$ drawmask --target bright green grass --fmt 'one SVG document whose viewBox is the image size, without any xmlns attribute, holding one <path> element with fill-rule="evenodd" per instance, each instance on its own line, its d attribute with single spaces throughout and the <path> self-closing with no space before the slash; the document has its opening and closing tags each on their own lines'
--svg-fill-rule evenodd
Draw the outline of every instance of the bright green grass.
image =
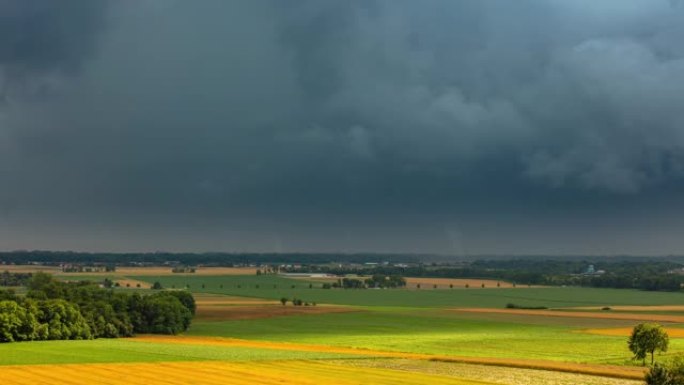
<svg viewBox="0 0 684 385">
<path fill-rule="evenodd" d="M 536 288 L 484 289 L 473 288 L 469 289 L 437 290 L 428 289 L 418 290 L 405 290 L 401 289 L 385 290 L 361 289 L 357 290 L 325 289 L 320 288 L 321 283 L 313 283 L 314 289 L 308 289 L 309 282 L 275 276 L 165 276 L 153 277 L 137 276 L 132 278 L 149 282 L 160 281 L 164 287 L 184 287 L 189 283 L 191 292 L 208 293 L 275 299 L 296 297 L 308 302 L 368 306 L 446 307 L 486 307 L 503 308 L 508 302 L 523 306 L 570 307 L 575 306 L 596 306 L 684 304 L 684 294 L 665 292 L 650 292 L 633 290 L 568 287 Z M 295 289 L 290 288 L 295 284 Z"/>
<path fill-rule="evenodd" d="M 513 318 L 491 319 L 479 319 L 470 315 L 432 311 L 406 310 L 391 310 L 282 317 L 278 318 L 216 322 L 198 322 L 191 327 L 189 334 L 232 337 L 250 339 L 295 342 L 421 353 L 470 356 L 475 357 L 494 357 L 555 360 L 561 361 L 621 364 L 632 364 L 625 337 L 598 336 L 579 333 L 570 325 L 547 325 L 520 323 Z M 671 341 L 670 353 L 684 352 L 684 340 L 675 339 Z"/>
<path fill-rule="evenodd" d="M 51 364 L 86 363 L 186 361 L 211 360 L 240 361 L 263 360 L 347 358 L 355 356 L 341 354 L 310 352 L 280 351 L 280 350 L 214 346 L 184 345 L 143 342 L 138 342 L 126 339 L 100 339 L 96 340 L 72 341 L 47 341 L 0 344 L 0 365 Z"/>
</svg>

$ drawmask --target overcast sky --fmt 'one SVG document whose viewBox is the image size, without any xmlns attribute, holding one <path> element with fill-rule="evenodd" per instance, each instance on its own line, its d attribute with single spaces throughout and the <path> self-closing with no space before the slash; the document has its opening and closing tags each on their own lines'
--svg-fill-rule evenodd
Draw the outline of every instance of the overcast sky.
<svg viewBox="0 0 684 385">
<path fill-rule="evenodd" d="M 113 251 L 331 251 L 416 252 L 453 254 L 684 254 L 684 2 L 675 0 L 200 0 L 0 0 L 0 249 L 43 249 Z"/>
</svg>

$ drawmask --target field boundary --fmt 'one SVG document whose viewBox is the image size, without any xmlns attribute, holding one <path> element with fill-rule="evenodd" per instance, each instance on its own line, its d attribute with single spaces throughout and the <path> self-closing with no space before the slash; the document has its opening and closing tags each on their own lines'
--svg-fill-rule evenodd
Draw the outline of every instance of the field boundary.
<svg viewBox="0 0 684 385">
<path fill-rule="evenodd" d="M 617 320 L 644 321 L 652 321 L 676 323 L 684 323 L 684 316 L 680 315 L 653 314 L 649 313 L 631 313 L 591 312 L 573 311 L 551 310 L 512 309 L 475 308 L 458 308 L 446 310 L 457 312 L 478 313 L 499 314 L 556 317 L 575 318 L 610 319 Z"/>
</svg>

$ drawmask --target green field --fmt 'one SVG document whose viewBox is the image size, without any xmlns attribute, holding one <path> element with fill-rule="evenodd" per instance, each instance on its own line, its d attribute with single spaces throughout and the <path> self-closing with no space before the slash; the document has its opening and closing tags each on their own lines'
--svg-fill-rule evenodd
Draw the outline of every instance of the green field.
<svg viewBox="0 0 684 385">
<path fill-rule="evenodd" d="M 407 309 L 403 310 L 370 310 L 357 313 L 327 314 L 216 322 L 197 322 L 187 334 L 194 335 L 219 336 L 248 339 L 307 343 L 443 355 L 540 359 L 588 363 L 633 364 L 624 337 L 602 336 L 577 333 L 578 327 L 585 328 L 632 325 L 637 322 L 605 320 L 581 320 L 573 325 L 574 320 L 558 319 L 555 325 L 543 324 L 546 317 L 523 317 L 500 315 L 496 317 L 479 317 L 475 315 L 447 314 L 443 312 Z M 684 340 L 674 338 L 670 345 L 673 352 L 684 352 Z"/>
<path fill-rule="evenodd" d="M 131 339 L 80 341 L 56 341 L 4 344 L 0 345 L 0 365 L 23 365 L 38 364 L 180 362 L 184 361 L 241 362 L 247 361 L 282 362 L 293 360 L 322 360 L 353 365 L 365 368 L 396 368 L 403 365 L 409 370 L 450 372 L 449 364 L 430 365 L 418 363 L 419 358 L 399 359 L 413 354 L 446 357 L 468 357 L 480 360 L 535 360 L 560 364 L 615 365 L 621 370 L 631 370 L 639 364 L 632 360 L 624 336 L 585 334 L 582 329 L 633 327 L 638 321 L 594 318 L 551 317 L 537 314 L 470 313 L 456 310 L 460 308 L 484 308 L 503 309 L 508 302 L 523 306 L 543 306 L 573 313 L 580 306 L 655 305 L 684 305 L 684 294 L 674 293 L 568 287 L 492 289 L 423 289 L 363 290 L 322 289 L 319 282 L 275 276 L 211 276 L 177 275 L 151 276 L 113 276 L 119 279 L 134 279 L 151 283 L 158 281 L 166 288 L 186 288 L 197 294 L 212 294 L 211 301 L 226 295 L 226 304 L 206 302 L 204 310 L 209 313 L 229 314 L 242 306 L 257 314 L 251 319 L 198 317 L 186 333 L 184 341 L 173 343 Z M 235 297 L 274 299 L 295 297 L 318 305 L 315 312 L 272 316 L 269 311 L 294 308 L 288 305 L 232 302 Z M 496 368 L 502 373 L 515 373 L 513 385 L 525 384 L 526 375 L 549 379 L 549 383 L 574 384 L 572 375 L 556 383 L 555 371 L 537 370 L 526 374 L 524 367 L 506 369 Z M 672 338 L 669 351 L 657 358 L 663 362 L 684 353 L 684 338 Z M 615 379 L 589 376 L 580 378 L 583 383 L 616 385 Z M 223 338 L 251 341 L 249 346 L 210 343 Z M 490 380 L 489 371 L 472 367 L 475 372 L 469 379 Z M 649 310 L 639 314 L 682 315 L 681 311 Z M 356 352 L 380 352 L 382 359 Z M 458 376 L 467 376 L 469 367 L 460 367 Z M 339 312 L 325 313 L 326 305 L 337 305 L 331 308 Z M 303 347 L 315 345 L 323 350 L 308 350 Z M 624 310 L 615 310 L 616 315 L 628 313 Z M 348 348 L 366 349 L 349 353 Z M 292 350 L 287 344 L 302 347 Z M 83 276 L 78 279 L 104 278 Z M 684 327 L 673 323 L 667 327 Z"/>
<path fill-rule="evenodd" d="M 656 305 L 674 304 L 684 305 L 684 295 L 680 293 L 660 292 L 649 292 L 634 290 L 583 288 L 573 287 L 491 289 L 472 288 L 468 289 L 438 290 L 429 289 L 413 290 L 392 289 L 386 290 L 373 289 L 361 290 L 321 289 L 321 282 L 313 282 L 313 288 L 309 289 L 309 281 L 272 276 L 137 276 L 129 278 L 152 283 L 158 281 L 165 287 L 183 288 L 189 285 L 191 291 L 198 293 L 209 293 L 238 296 L 274 299 L 297 297 L 310 302 L 361 306 L 418 307 L 482 307 L 503 308 L 508 302 L 524 306 L 568 307 L 581 306 Z"/>
<path fill-rule="evenodd" d="M 4 344 L 0 344 L 0 365 L 60 364 L 89 363 L 142 362 L 197 361 L 217 360 L 226 361 L 243 361 L 266 360 L 354 358 L 354 355 L 314 352 L 299 352 L 265 349 L 234 347 L 227 348 L 215 346 L 180 345 L 136 341 L 127 339 L 97 339 L 99 340 L 63 341 L 44 341 Z"/>
</svg>

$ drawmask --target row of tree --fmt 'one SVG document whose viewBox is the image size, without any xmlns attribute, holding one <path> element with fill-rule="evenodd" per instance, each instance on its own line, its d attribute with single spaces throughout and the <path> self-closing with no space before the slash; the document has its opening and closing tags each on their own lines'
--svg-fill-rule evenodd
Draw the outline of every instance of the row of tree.
<svg viewBox="0 0 684 385">
<path fill-rule="evenodd" d="M 361 253 L 357 254 L 335 253 L 228 253 L 224 252 L 186 253 L 157 252 L 149 253 L 98 253 L 63 251 L 44 251 L 40 250 L 30 251 L 24 250 L 22 251 L 8 251 L 0 252 L 0 261 L 16 264 L 26 264 L 32 262 L 39 262 L 57 265 L 64 262 L 84 264 L 96 264 L 139 265 L 143 264 L 160 265 L 171 262 L 189 266 L 206 265 L 221 266 L 275 264 L 309 264 L 383 262 L 385 261 L 409 263 L 416 263 L 425 256 L 405 254 L 375 254 Z"/>
<path fill-rule="evenodd" d="M 390 275 L 388 276 L 379 274 L 375 274 L 363 280 L 352 278 L 342 278 L 332 283 L 324 283 L 322 286 L 323 289 L 339 288 L 348 289 L 383 288 L 397 288 L 406 286 L 406 280 L 402 277 L 398 275 Z"/>
<path fill-rule="evenodd" d="M 586 286 L 593 287 L 637 289 L 655 291 L 679 291 L 684 281 L 684 275 L 673 273 L 681 270 L 682 265 L 671 261 L 655 260 L 600 260 L 595 262 L 587 260 L 563 260 L 515 259 L 513 260 L 479 260 L 454 266 L 443 266 L 421 265 L 413 266 L 333 267 L 322 265 L 309 265 L 301 267 L 297 272 L 326 273 L 340 275 L 366 275 L 415 277 L 497 279 L 525 285 Z M 596 269 L 606 271 L 602 274 L 587 274 L 588 265 L 594 265 Z"/>
<path fill-rule="evenodd" d="M 57 281 L 47 274 L 37 273 L 28 283 L 28 291 L 26 296 L 18 296 L 9 291 L 0 291 L 0 342 L 65 339 L 114 338 L 131 336 L 137 333 L 176 334 L 186 330 L 189 326 L 196 307 L 194 299 L 191 294 L 185 291 L 163 291 L 148 295 L 108 290 L 89 282 L 69 283 Z"/>
</svg>

